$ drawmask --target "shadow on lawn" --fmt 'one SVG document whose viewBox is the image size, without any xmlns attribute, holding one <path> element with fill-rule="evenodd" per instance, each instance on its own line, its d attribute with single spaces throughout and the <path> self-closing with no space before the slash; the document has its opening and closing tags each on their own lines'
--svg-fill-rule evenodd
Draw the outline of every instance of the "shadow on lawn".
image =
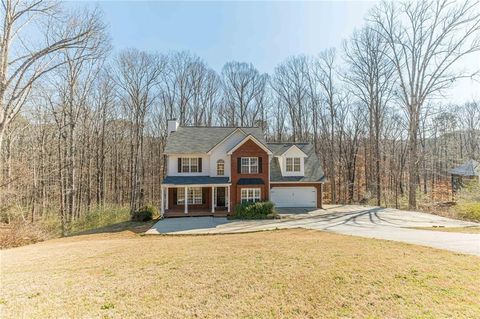
<svg viewBox="0 0 480 319">
<path fill-rule="evenodd" d="M 159 219 L 155 219 L 150 221 L 145 222 L 141 222 L 127 221 L 109 225 L 93 229 L 76 232 L 67 236 L 70 237 L 84 235 L 98 234 L 105 233 L 114 233 L 126 231 L 130 231 L 136 234 L 144 233 L 154 225 Z"/>
</svg>

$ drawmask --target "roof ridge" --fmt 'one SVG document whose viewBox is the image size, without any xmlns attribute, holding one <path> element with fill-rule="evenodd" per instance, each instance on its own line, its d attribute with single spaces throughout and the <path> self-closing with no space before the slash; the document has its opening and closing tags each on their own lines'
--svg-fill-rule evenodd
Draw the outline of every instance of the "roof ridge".
<svg viewBox="0 0 480 319">
<path fill-rule="evenodd" d="M 312 144 L 309 142 L 267 142 L 267 144 Z"/>
</svg>

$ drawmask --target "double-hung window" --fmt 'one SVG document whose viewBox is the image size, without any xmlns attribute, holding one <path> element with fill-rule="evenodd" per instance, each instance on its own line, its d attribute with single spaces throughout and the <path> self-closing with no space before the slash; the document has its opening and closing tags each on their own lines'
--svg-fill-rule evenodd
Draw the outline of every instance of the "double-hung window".
<svg viewBox="0 0 480 319">
<path fill-rule="evenodd" d="M 250 202 L 255 202 L 260 201 L 260 188 L 242 188 L 241 191 L 241 203 Z"/>
<path fill-rule="evenodd" d="M 242 157 L 241 160 L 241 173 L 244 174 L 257 174 L 258 172 L 258 157 Z"/>
<path fill-rule="evenodd" d="M 302 160 L 298 157 L 287 157 L 286 160 L 286 171 L 289 172 L 300 172 L 301 168 L 300 167 L 300 160 Z"/>
<path fill-rule="evenodd" d="M 186 173 L 190 173 L 199 172 L 199 158 L 192 158 L 185 157 L 181 158 L 181 172 Z"/>
<path fill-rule="evenodd" d="M 202 188 L 200 187 L 191 187 L 193 188 L 188 188 L 188 194 L 187 196 L 189 205 L 194 204 L 202 204 Z M 184 205 L 185 197 L 185 189 L 183 188 L 178 188 L 177 193 L 177 204 L 180 205 Z"/>
</svg>

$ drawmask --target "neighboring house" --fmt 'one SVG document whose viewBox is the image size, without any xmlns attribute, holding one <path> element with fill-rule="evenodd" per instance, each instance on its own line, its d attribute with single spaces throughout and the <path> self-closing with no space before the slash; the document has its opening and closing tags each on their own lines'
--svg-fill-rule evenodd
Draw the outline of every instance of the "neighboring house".
<svg viewBox="0 0 480 319">
<path fill-rule="evenodd" d="M 161 212 L 165 217 L 180 216 L 196 216 L 203 215 L 224 216 L 232 213 L 236 205 L 242 202 L 251 202 L 271 200 L 279 207 L 322 207 L 322 183 L 326 180 L 312 144 L 306 143 L 266 143 L 261 129 L 254 127 L 182 127 L 174 120 L 168 120 L 168 136 L 165 151 L 167 167 L 161 190 Z"/>
<path fill-rule="evenodd" d="M 480 181 L 480 163 L 472 159 L 465 162 L 465 163 L 450 170 L 452 187 L 453 192 L 458 191 L 466 182 L 475 181 L 475 180 Z"/>
</svg>

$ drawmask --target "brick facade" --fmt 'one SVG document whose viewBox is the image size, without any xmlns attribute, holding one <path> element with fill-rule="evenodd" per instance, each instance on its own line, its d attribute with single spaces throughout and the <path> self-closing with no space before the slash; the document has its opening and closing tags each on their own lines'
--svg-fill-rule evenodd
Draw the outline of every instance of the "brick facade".
<svg viewBox="0 0 480 319">
<path fill-rule="evenodd" d="M 235 206 L 239 204 L 241 199 L 241 188 L 261 188 L 261 200 L 269 200 L 269 191 L 270 187 L 269 182 L 269 157 L 266 151 L 251 140 L 248 140 L 232 153 L 231 158 L 231 202 L 230 200 L 231 213 L 233 213 Z M 261 173 L 255 174 L 244 174 L 238 173 L 238 158 L 242 157 L 257 157 L 261 158 L 262 166 Z M 237 185 L 240 178 L 258 178 L 262 180 L 264 184 L 262 185 Z"/>
<path fill-rule="evenodd" d="M 317 207 L 322 208 L 323 201 L 322 198 L 322 184 L 317 182 L 307 183 L 290 183 L 274 182 L 270 183 L 269 179 L 270 163 L 268 153 L 261 147 L 252 140 L 248 140 L 235 150 L 230 157 L 231 179 L 229 206 L 230 204 L 230 215 L 234 213 L 235 208 L 241 201 L 241 192 L 242 188 L 260 188 L 260 196 L 262 201 L 269 200 L 270 190 L 273 187 L 315 187 L 317 190 Z M 202 204 L 193 205 L 193 204 L 188 205 L 189 216 L 200 216 L 211 215 L 210 211 L 212 206 L 212 193 L 211 186 L 206 187 L 202 187 Z M 239 173 L 238 165 L 240 157 L 254 157 L 261 158 L 261 170 L 255 174 L 245 174 Z M 168 205 L 167 210 L 172 210 L 171 216 L 186 216 L 181 213 L 185 205 L 177 205 L 177 188 L 171 186 L 168 190 Z M 256 179 L 257 181 L 253 181 L 254 185 L 245 185 L 247 184 L 238 185 L 239 179 Z M 216 209 L 214 216 L 223 216 L 227 215 L 227 210 L 225 209 Z M 258 185 L 258 179 L 262 180 L 263 184 Z M 174 215 L 176 211 L 178 214 Z"/>
</svg>

